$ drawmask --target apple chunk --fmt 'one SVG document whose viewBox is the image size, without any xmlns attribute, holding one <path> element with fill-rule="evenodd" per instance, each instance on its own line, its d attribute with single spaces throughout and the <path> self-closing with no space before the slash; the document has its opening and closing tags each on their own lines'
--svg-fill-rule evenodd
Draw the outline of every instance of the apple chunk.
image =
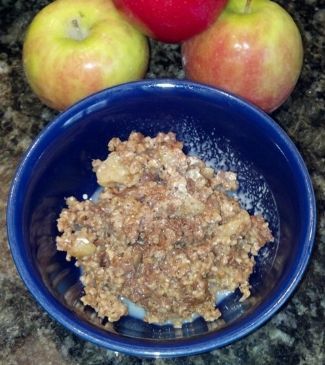
<svg viewBox="0 0 325 365">
<path fill-rule="evenodd" d="M 111 0 L 73 0 L 56 0 L 41 10 L 34 18 L 27 31 L 23 48 L 23 63 L 26 76 L 29 83 L 33 90 L 46 105 L 58 110 L 63 110 L 75 102 L 97 91 L 125 82 L 137 80 L 143 77 L 147 69 L 149 57 L 148 43 L 146 37 L 130 24 L 116 9 Z"/>
</svg>

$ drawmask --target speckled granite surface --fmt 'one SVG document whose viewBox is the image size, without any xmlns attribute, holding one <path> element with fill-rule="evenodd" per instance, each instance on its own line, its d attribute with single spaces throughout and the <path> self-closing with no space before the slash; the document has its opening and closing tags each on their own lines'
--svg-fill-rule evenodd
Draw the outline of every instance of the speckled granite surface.
<svg viewBox="0 0 325 365">
<path fill-rule="evenodd" d="M 273 364 L 301 364 L 316 365 L 324 363 L 324 322 L 325 300 L 324 292 L 325 232 L 325 147 L 324 72 L 324 58 L 321 54 L 324 43 L 325 8 L 321 8 L 322 0 L 281 1 L 298 23 L 303 35 L 305 47 L 305 62 L 301 78 L 291 98 L 272 115 L 293 139 L 304 157 L 311 175 L 317 198 L 319 216 L 316 241 L 311 262 L 301 284 L 289 301 L 274 318 L 253 334 L 223 349 L 191 358 L 146 360 L 133 358 L 101 349 L 74 336 L 50 318 L 38 305 L 27 291 L 17 274 L 9 252 L 5 229 L 5 208 L 8 189 L 16 167 L 23 153 L 37 134 L 56 114 L 41 104 L 31 92 L 24 79 L 21 62 L 21 49 L 24 32 L 33 15 L 49 1 L 41 0 L 0 0 L 0 212 L 0 364 L 51 364 L 55 365 L 78 364 L 96 365 L 103 364 Z M 183 77 L 179 47 L 153 43 L 151 64 L 147 77 Z"/>
</svg>

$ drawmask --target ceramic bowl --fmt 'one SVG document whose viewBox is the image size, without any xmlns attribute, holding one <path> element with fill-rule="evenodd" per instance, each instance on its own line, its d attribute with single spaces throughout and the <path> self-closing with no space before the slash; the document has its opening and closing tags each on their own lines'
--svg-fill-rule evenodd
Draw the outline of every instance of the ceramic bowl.
<svg viewBox="0 0 325 365">
<path fill-rule="evenodd" d="M 196 354 L 224 346 L 250 333 L 267 321 L 288 299 L 301 279 L 311 254 L 315 231 L 315 200 L 310 178 L 301 156 L 293 143 L 279 125 L 263 112 L 245 101 L 220 90 L 191 82 L 165 79 L 144 81 L 125 84 L 102 91 L 83 100 L 62 113 L 41 132 L 27 152 L 16 173 L 10 192 L 7 211 L 7 220 L 9 243 L 16 266 L 27 287 L 44 309 L 65 327 L 84 339 L 112 350 L 142 357 L 172 357 Z M 61 210 L 65 205 L 65 198 L 72 195 L 80 199 L 91 196 L 98 188 L 91 164 L 92 159 L 104 159 L 107 154 L 107 141 L 113 137 L 126 139 L 133 130 L 153 137 L 159 132 L 173 131 L 184 144 L 184 152 L 197 155 L 216 168 L 237 171 L 240 188 L 237 195 L 242 205 L 252 213 L 262 213 L 269 223 L 275 239 L 260 250 L 250 281 L 252 296 L 241 303 L 238 290 L 219 301 L 218 306 L 222 314 L 221 320 L 208 323 L 199 318 L 177 330 L 169 325 L 161 326 L 148 324 L 129 315 L 114 323 L 100 320 L 92 309 L 82 307 L 79 299 L 82 291 L 79 269 L 71 262 L 65 261 L 65 253 L 56 251 L 55 238 L 57 234 L 56 221 Z"/>
</svg>

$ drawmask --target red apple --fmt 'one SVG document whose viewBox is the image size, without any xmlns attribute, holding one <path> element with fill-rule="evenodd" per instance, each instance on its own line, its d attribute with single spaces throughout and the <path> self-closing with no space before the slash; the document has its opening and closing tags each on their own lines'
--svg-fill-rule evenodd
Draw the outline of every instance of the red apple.
<svg viewBox="0 0 325 365">
<path fill-rule="evenodd" d="M 147 69 L 149 53 L 147 38 L 125 19 L 115 7 L 111 0 L 58 0 L 51 3 L 40 11 L 33 20 L 27 31 L 23 48 L 23 63 L 26 76 L 29 83 L 33 90 L 45 104 L 55 109 L 62 110 L 84 97 L 95 92 L 114 85 L 143 78 Z"/>
<path fill-rule="evenodd" d="M 230 0 L 227 6 L 215 23 L 202 33 L 185 42 L 182 47 L 182 58 L 187 78 L 227 90 L 245 98 L 268 112 L 275 110 L 286 100 L 292 91 L 300 75 L 303 59 L 303 47 L 300 33 L 292 18 L 284 9 L 274 2 L 267 0 Z"/>
<path fill-rule="evenodd" d="M 115 5 L 122 10 L 128 17 L 132 21 L 139 25 L 142 31 L 151 37 L 164 42 L 175 43 L 183 41 L 197 34 L 205 29 L 213 22 L 224 7 L 228 0 L 135 0 L 114 0 Z"/>
</svg>

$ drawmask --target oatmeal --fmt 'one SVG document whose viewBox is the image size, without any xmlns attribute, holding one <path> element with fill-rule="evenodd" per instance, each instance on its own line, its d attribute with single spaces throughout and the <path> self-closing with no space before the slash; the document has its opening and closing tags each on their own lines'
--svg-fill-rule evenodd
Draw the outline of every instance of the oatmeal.
<svg viewBox="0 0 325 365">
<path fill-rule="evenodd" d="M 109 321 L 116 321 L 122 316 L 127 314 L 127 307 L 123 301 L 124 297 L 145 309 L 145 320 L 150 323 L 163 323 L 170 320 L 175 326 L 181 326 L 183 320 L 191 318 L 193 314 L 199 315 L 212 322 L 221 315 L 215 304 L 215 296 L 218 291 L 233 291 L 238 287 L 242 293 L 242 301 L 250 295 L 248 279 L 254 268 L 254 256 L 265 243 L 273 240 L 268 224 L 261 216 L 252 216 L 240 206 L 239 202 L 226 193 L 238 189 L 236 174 L 232 172 L 215 171 L 198 158 L 184 155 L 181 144 L 173 133 L 160 133 L 154 138 L 146 137 L 134 131 L 126 142 L 114 137 L 108 144 L 109 154 L 105 161 L 93 160 L 93 168 L 103 189 L 96 202 L 89 200 L 79 201 L 72 197 L 67 198 L 67 208 L 63 209 L 58 220 L 58 228 L 61 235 L 57 237 L 57 250 L 66 251 L 68 261 L 73 255 L 82 269 L 82 280 L 85 294 L 81 299 L 84 304 L 93 307 L 100 317 L 107 317 Z"/>
</svg>

